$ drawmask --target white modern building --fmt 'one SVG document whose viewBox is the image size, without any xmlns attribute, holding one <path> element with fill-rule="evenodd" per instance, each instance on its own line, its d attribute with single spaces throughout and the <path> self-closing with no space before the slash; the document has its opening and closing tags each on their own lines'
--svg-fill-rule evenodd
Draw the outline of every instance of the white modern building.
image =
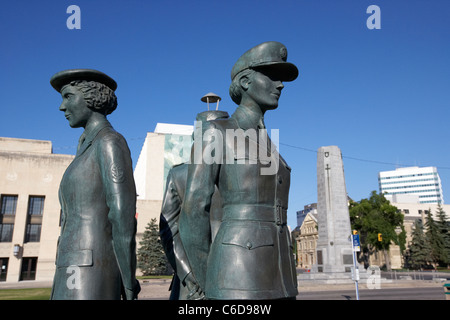
<svg viewBox="0 0 450 320">
<path fill-rule="evenodd" d="M 441 181 L 436 167 L 405 167 L 390 171 L 380 171 L 378 176 L 380 193 L 385 194 L 386 198 L 392 202 L 407 202 L 400 199 L 402 198 L 416 198 L 419 203 L 426 204 L 444 204 L 443 194 L 442 190 Z M 406 201 L 411 203 L 411 200 Z"/>
<path fill-rule="evenodd" d="M 192 142 L 192 134 L 194 130 L 194 126 L 173 124 L 158 123 L 155 128 L 154 132 L 148 132 L 134 170 L 134 176 L 137 194 L 137 211 L 138 221 L 136 239 L 138 246 L 141 241 L 147 225 L 151 219 L 156 218 L 159 225 L 161 209 L 166 183 L 166 179 L 170 169 L 175 165 L 189 161 Z"/>
<path fill-rule="evenodd" d="M 148 132 L 134 170 L 134 177 L 138 196 L 138 200 L 152 200 L 160 202 L 159 209 L 163 199 L 163 194 L 167 175 L 170 169 L 175 165 L 189 161 L 192 143 L 192 134 L 194 130 L 194 126 L 173 124 L 158 123 L 155 128 L 154 132 Z"/>
</svg>

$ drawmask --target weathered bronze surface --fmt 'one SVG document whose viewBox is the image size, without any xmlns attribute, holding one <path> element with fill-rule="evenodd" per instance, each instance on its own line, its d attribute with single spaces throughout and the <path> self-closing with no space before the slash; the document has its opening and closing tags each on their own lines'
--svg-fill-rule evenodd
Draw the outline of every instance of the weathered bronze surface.
<svg viewBox="0 0 450 320">
<path fill-rule="evenodd" d="M 182 242 L 179 235 L 179 216 L 184 197 L 186 185 L 188 169 L 188 165 L 185 163 L 173 167 L 169 172 L 167 177 L 165 193 L 162 206 L 160 218 L 160 237 L 168 260 L 175 272 L 174 276 L 172 280 L 170 300 L 192 300 L 203 299 L 204 295 L 193 273 Z M 221 220 L 221 202 L 219 193 L 216 189 L 216 193 L 213 195 L 210 222 L 210 227 L 213 233 L 217 232 L 218 225 Z M 197 121 L 208 121 L 220 118 L 229 118 L 228 113 L 223 111 L 206 111 L 197 115 Z"/>
<path fill-rule="evenodd" d="M 114 92 L 117 86 L 114 80 L 99 71 L 87 69 L 74 69 L 59 72 L 51 78 L 51 84 L 61 94 L 63 99 L 60 107 L 72 128 L 83 127 L 84 131 L 80 139 L 76 156 L 65 172 L 60 185 L 59 196 L 62 211 L 61 232 L 58 243 L 55 273 L 52 290 L 51 299 L 95 300 L 100 299 L 136 299 L 141 287 L 135 277 L 136 267 L 136 245 L 135 241 L 136 229 L 136 193 L 129 148 L 123 136 L 116 132 L 105 117 L 117 108 L 117 99 Z"/>
<path fill-rule="evenodd" d="M 208 157 L 218 136 L 226 137 L 227 130 L 242 130 L 247 133 L 258 132 L 257 139 L 252 139 L 250 134 L 245 139 L 247 147 L 243 153 L 237 148 L 234 139 L 223 140 L 222 161 L 212 163 L 203 161 L 198 164 L 192 158 L 188 168 L 185 194 L 179 219 L 179 233 L 193 273 L 207 299 L 267 299 L 294 298 L 297 294 L 297 283 L 291 242 L 286 219 L 291 169 L 272 146 L 268 137 L 258 134 L 264 131 L 264 116 L 266 111 L 276 109 L 283 85 L 283 81 L 294 81 L 298 75 L 298 69 L 293 64 L 286 62 L 287 51 L 285 46 L 277 42 L 265 42 L 249 50 L 239 58 L 232 70 L 232 82 L 230 88 L 230 94 L 234 102 L 239 106 L 230 118 L 206 122 L 203 127 L 203 142 L 201 146 L 201 152 L 204 157 Z M 212 240 L 212 233 L 210 225 L 212 199 L 216 185 L 221 194 L 223 214 L 216 237 Z M 251 145 L 271 156 L 268 162 L 254 156 L 249 150 Z M 270 174 L 261 174 L 261 169 L 271 165 L 275 161 L 279 162 L 278 170 Z M 232 163 L 225 156 L 234 155 Z"/>
</svg>

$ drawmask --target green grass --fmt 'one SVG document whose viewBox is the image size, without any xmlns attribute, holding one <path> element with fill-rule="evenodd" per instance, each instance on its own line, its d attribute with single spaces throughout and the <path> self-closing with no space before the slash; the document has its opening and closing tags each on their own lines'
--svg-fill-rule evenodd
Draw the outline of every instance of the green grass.
<svg viewBox="0 0 450 320">
<path fill-rule="evenodd" d="M 24 289 L 0 289 L 0 300 L 49 300 L 51 293 L 51 288 L 28 288 Z M 170 276 L 161 275 L 163 276 L 141 276 L 136 278 L 141 280 L 152 279 L 170 279 L 172 278 L 171 274 Z"/>
<path fill-rule="evenodd" d="M 51 293 L 51 288 L 31 288 L 27 289 L 0 289 L 0 300 L 49 300 Z"/>
</svg>

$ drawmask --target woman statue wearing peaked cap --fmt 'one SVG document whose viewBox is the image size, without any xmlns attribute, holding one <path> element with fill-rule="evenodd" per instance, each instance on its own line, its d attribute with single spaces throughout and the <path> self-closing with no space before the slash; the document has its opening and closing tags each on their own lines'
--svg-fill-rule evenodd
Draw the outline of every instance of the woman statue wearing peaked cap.
<svg viewBox="0 0 450 320">
<path fill-rule="evenodd" d="M 102 72 L 88 69 L 75 69 L 58 72 L 51 78 L 50 83 L 62 96 L 63 100 L 59 109 L 63 111 L 72 128 L 84 127 L 84 131 L 80 139 L 76 156 L 65 172 L 60 184 L 59 197 L 62 210 L 61 232 L 58 242 L 55 273 L 51 299 L 95 300 L 100 299 L 116 300 L 121 298 L 129 300 L 137 298 L 140 287 L 135 277 L 136 265 L 136 244 L 135 240 L 136 228 L 136 193 L 129 148 L 123 136 L 116 132 L 105 117 L 117 108 L 117 99 L 114 92 L 117 86 L 114 80 Z"/>
<path fill-rule="evenodd" d="M 290 182 L 290 168 L 266 136 L 264 117 L 267 111 L 277 109 L 284 81 L 294 81 L 298 75 L 298 68 L 287 60 L 287 48 L 279 42 L 271 41 L 259 44 L 244 53 L 233 66 L 231 74 L 230 96 L 238 106 L 230 118 L 208 121 L 203 127 L 203 140 L 199 147 L 202 155 L 209 156 L 218 137 L 225 137 L 221 146 L 219 161 L 196 163 L 192 160 L 189 166 L 183 203 L 179 217 L 179 234 L 194 275 L 206 299 L 294 299 L 298 293 L 295 267 L 287 221 L 287 213 Z M 216 236 L 211 243 L 210 210 L 216 186 L 220 193 L 222 204 L 222 215 Z M 227 138 L 227 132 L 238 132 L 256 133 L 253 139 L 248 134 L 248 142 L 241 144 Z M 260 155 L 271 156 L 266 159 Z"/>
</svg>

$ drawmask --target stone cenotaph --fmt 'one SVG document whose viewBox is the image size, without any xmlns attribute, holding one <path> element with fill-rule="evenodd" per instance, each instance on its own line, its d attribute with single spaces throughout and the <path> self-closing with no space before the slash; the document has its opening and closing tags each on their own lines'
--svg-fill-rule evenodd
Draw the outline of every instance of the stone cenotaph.
<svg viewBox="0 0 450 320">
<path fill-rule="evenodd" d="M 316 250 L 316 263 L 312 268 L 312 273 L 306 278 L 325 281 L 327 283 L 344 283 L 352 281 L 352 274 L 353 260 L 351 228 L 348 205 L 348 198 L 346 189 L 343 164 L 341 150 L 336 146 L 326 146 L 318 149 L 317 158 L 317 178 L 318 200 L 317 206 L 318 218 L 318 238 Z"/>
</svg>

